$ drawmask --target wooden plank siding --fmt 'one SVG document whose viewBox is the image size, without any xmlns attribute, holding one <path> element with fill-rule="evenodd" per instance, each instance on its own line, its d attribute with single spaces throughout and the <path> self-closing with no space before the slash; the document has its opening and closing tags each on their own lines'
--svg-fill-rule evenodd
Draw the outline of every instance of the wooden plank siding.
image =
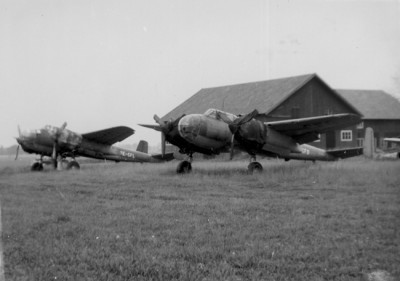
<svg viewBox="0 0 400 281">
<path fill-rule="evenodd" d="M 362 127 L 357 129 L 357 138 L 360 144 L 362 144 L 365 137 L 365 129 L 369 127 L 373 129 L 374 133 L 375 143 L 376 147 L 383 149 L 388 149 L 387 143 L 384 142 L 384 138 L 396 137 L 400 137 L 400 120 L 363 120 Z"/>
<path fill-rule="evenodd" d="M 270 121 L 309 117 L 325 115 L 341 113 L 357 113 L 337 95 L 332 93 L 331 89 L 317 77 L 314 77 L 303 86 L 296 91 L 279 106 L 268 114 L 262 119 L 266 121 Z M 320 141 L 310 143 L 315 146 L 322 148 L 340 148 L 353 147 L 357 146 L 357 131 L 356 126 L 351 126 L 342 130 L 351 130 L 352 134 L 352 141 L 341 141 L 341 130 L 337 130 L 332 134 L 322 134 Z"/>
</svg>

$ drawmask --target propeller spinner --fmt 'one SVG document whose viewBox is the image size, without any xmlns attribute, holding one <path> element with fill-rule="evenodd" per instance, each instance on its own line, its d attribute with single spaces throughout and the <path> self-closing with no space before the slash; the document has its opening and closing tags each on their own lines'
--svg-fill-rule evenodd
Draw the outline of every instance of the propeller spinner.
<svg viewBox="0 0 400 281">
<path fill-rule="evenodd" d="M 234 155 L 234 141 L 236 134 L 239 130 L 242 125 L 249 122 L 259 114 L 259 113 L 256 109 L 251 112 L 250 113 L 236 119 L 231 123 L 228 124 L 229 126 L 230 131 L 232 132 L 232 136 L 230 148 L 230 160 L 232 160 Z"/>
</svg>

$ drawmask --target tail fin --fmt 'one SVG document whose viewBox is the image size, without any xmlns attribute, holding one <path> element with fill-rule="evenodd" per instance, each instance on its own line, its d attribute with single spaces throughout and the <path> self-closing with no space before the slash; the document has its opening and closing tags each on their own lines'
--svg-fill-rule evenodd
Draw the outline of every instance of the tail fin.
<svg viewBox="0 0 400 281">
<path fill-rule="evenodd" d="M 364 154 L 366 157 L 373 158 L 374 156 L 375 148 L 374 137 L 374 133 L 372 128 L 368 127 L 365 131 L 364 146 Z"/>
<path fill-rule="evenodd" d="M 138 145 L 136 150 L 139 152 L 148 153 L 148 142 L 143 140 L 140 140 L 139 144 Z"/>
</svg>

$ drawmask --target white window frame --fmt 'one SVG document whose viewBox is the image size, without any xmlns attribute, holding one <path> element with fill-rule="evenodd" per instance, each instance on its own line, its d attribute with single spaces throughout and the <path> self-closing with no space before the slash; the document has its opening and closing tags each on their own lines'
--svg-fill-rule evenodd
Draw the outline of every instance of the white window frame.
<svg viewBox="0 0 400 281">
<path fill-rule="evenodd" d="M 358 124 L 357 125 L 357 129 L 363 129 L 364 127 L 364 122 L 363 121 Z"/>
<path fill-rule="evenodd" d="M 351 142 L 353 139 L 353 134 L 352 130 L 341 130 L 340 137 L 341 135 L 341 141 L 344 142 Z"/>
</svg>

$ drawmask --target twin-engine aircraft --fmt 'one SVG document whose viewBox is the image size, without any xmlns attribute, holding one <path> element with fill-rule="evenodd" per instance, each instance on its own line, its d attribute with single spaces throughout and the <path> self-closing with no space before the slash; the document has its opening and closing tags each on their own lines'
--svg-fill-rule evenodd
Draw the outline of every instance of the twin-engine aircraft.
<svg viewBox="0 0 400 281">
<path fill-rule="evenodd" d="M 260 171 L 264 168 L 256 159 L 256 155 L 282 158 L 286 160 L 294 159 L 303 160 L 317 160 L 330 161 L 360 155 L 363 151 L 362 147 L 344 149 L 326 150 L 320 149 L 304 143 L 318 140 L 320 134 L 360 123 L 360 116 L 353 114 L 337 114 L 322 116 L 270 122 L 263 122 L 256 119 L 258 114 L 257 110 L 243 116 L 239 116 L 216 109 L 209 109 L 203 114 L 195 114 L 183 115 L 175 120 L 163 121 L 155 114 L 154 119 L 158 125 L 151 125 L 139 124 L 142 126 L 154 129 L 162 132 L 162 154 L 164 154 L 166 141 L 178 147 L 181 153 L 187 155 L 188 159 L 179 163 L 176 173 L 183 173 L 190 172 L 192 168 L 193 153 L 198 152 L 203 154 L 212 155 L 224 152 L 229 152 L 232 160 L 235 148 L 247 152 L 250 156 L 249 172 Z"/>
<path fill-rule="evenodd" d="M 15 138 L 25 152 L 39 154 L 41 158 L 31 166 L 31 170 L 35 171 L 39 171 L 43 170 L 43 164 L 48 163 L 42 159 L 45 156 L 49 156 L 54 167 L 60 169 L 64 166 L 68 169 L 79 169 L 80 165 L 74 158 L 80 156 L 98 159 L 111 160 L 117 162 L 160 162 L 174 159 L 172 153 L 160 155 L 154 155 L 148 154 L 148 144 L 144 140 L 139 143 L 137 151 L 124 149 L 113 146 L 116 142 L 119 142 L 134 134 L 134 130 L 128 127 L 120 126 L 84 134 L 80 134 L 66 129 L 66 122 L 61 127 L 57 127 L 48 125 L 40 129 L 27 132 L 21 132 L 19 128 L 19 137 Z M 18 145 L 16 158 L 17 160 L 19 147 Z M 67 157 L 73 159 L 68 162 Z"/>
</svg>

